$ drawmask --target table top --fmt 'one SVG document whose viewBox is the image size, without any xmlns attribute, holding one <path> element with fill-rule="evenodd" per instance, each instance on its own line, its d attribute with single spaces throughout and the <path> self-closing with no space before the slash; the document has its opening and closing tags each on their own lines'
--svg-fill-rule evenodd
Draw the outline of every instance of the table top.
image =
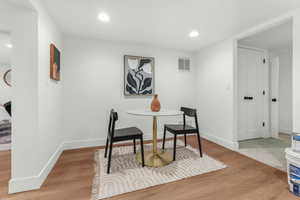
<svg viewBox="0 0 300 200">
<path fill-rule="evenodd" d="M 183 112 L 178 110 L 165 110 L 163 109 L 158 112 L 153 112 L 150 110 L 131 110 L 127 111 L 128 114 L 142 116 L 174 116 L 183 115 Z"/>
</svg>

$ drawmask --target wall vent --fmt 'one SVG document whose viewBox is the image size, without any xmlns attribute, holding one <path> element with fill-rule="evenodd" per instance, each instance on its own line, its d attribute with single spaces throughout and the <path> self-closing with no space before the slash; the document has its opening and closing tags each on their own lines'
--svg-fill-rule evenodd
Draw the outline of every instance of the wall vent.
<svg viewBox="0 0 300 200">
<path fill-rule="evenodd" d="M 178 69 L 181 71 L 190 71 L 190 59 L 188 58 L 179 58 L 178 61 Z"/>
</svg>

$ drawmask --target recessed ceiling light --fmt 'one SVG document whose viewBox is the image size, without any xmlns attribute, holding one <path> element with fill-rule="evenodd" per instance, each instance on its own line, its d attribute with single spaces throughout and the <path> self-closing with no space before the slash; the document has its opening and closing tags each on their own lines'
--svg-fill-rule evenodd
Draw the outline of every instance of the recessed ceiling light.
<svg viewBox="0 0 300 200">
<path fill-rule="evenodd" d="M 199 36 L 199 32 L 195 30 L 194 30 L 190 32 L 189 35 L 190 38 L 194 38 Z"/>
<path fill-rule="evenodd" d="M 98 14 L 98 19 L 103 22 L 106 23 L 110 21 L 110 17 L 107 13 L 103 12 L 102 12 Z"/>
<path fill-rule="evenodd" d="M 13 45 L 9 43 L 5 45 L 6 47 L 11 49 L 12 47 L 13 49 Z"/>
</svg>

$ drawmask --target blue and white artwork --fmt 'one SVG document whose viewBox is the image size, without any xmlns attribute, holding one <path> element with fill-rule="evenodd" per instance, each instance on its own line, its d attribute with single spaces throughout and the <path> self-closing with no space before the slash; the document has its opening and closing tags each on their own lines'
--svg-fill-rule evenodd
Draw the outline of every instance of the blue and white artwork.
<svg viewBox="0 0 300 200">
<path fill-rule="evenodd" d="M 133 56 L 129 56 L 127 55 L 125 56 L 124 57 L 124 92 L 125 96 L 136 96 L 153 95 L 154 93 L 154 58 L 150 57 Z"/>
</svg>

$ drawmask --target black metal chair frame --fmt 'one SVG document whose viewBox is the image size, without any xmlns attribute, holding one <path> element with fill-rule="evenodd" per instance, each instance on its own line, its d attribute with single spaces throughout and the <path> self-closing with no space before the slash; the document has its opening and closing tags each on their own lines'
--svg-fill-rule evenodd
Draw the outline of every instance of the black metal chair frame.
<svg viewBox="0 0 300 200">
<path fill-rule="evenodd" d="M 109 147 L 108 163 L 107 168 L 107 172 L 109 175 L 110 171 L 111 159 L 112 153 L 113 143 L 123 141 L 133 140 L 134 152 L 135 155 L 136 153 L 136 139 L 140 139 L 141 150 L 142 164 L 143 168 L 144 166 L 144 157 L 143 138 L 143 132 L 137 128 L 135 127 L 126 128 L 122 129 L 115 129 L 115 125 L 117 120 L 118 120 L 118 114 L 112 109 L 110 113 L 110 117 L 109 121 L 108 132 L 106 143 L 105 152 L 105 159 L 107 156 L 107 152 Z M 119 135 L 114 134 L 119 131 L 123 131 L 123 134 Z M 133 133 L 126 130 L 131 130 L 129 129 L 133 129 L 138 133 Z"/>
<path fill-rule="evenodd" d="M 181 107 L 181 109 L 179 110 L 183 111 L 183 125 L 175 124 L 168 124 L 164 125 L 164 129 L 163 142 L 162 149 L 165 149 L 165 144 L 166 132 L 168 131 L 174 135 L 173 159 L 175 162 L 176 158 L 176 145 L 177 135 L 184 135 L 184 137 L 185 147 L 187 144 L 187 140 L 186 136 L 189 134 L 196 134 L 197 136 L 198 143 L 200 155 L 201 158 L 202 156 L 202 150 L 201 141 L 198 124 L 197 113 L 196 109 L 193 109 L 185 107 Z M 186 116 L 191 117 L 193 117 L 195 121 L 196 128 L 186 125 Z M 170 126 L 181 126 L 184 128 L 180 129 L 174 129 Z"/>
</svg>

